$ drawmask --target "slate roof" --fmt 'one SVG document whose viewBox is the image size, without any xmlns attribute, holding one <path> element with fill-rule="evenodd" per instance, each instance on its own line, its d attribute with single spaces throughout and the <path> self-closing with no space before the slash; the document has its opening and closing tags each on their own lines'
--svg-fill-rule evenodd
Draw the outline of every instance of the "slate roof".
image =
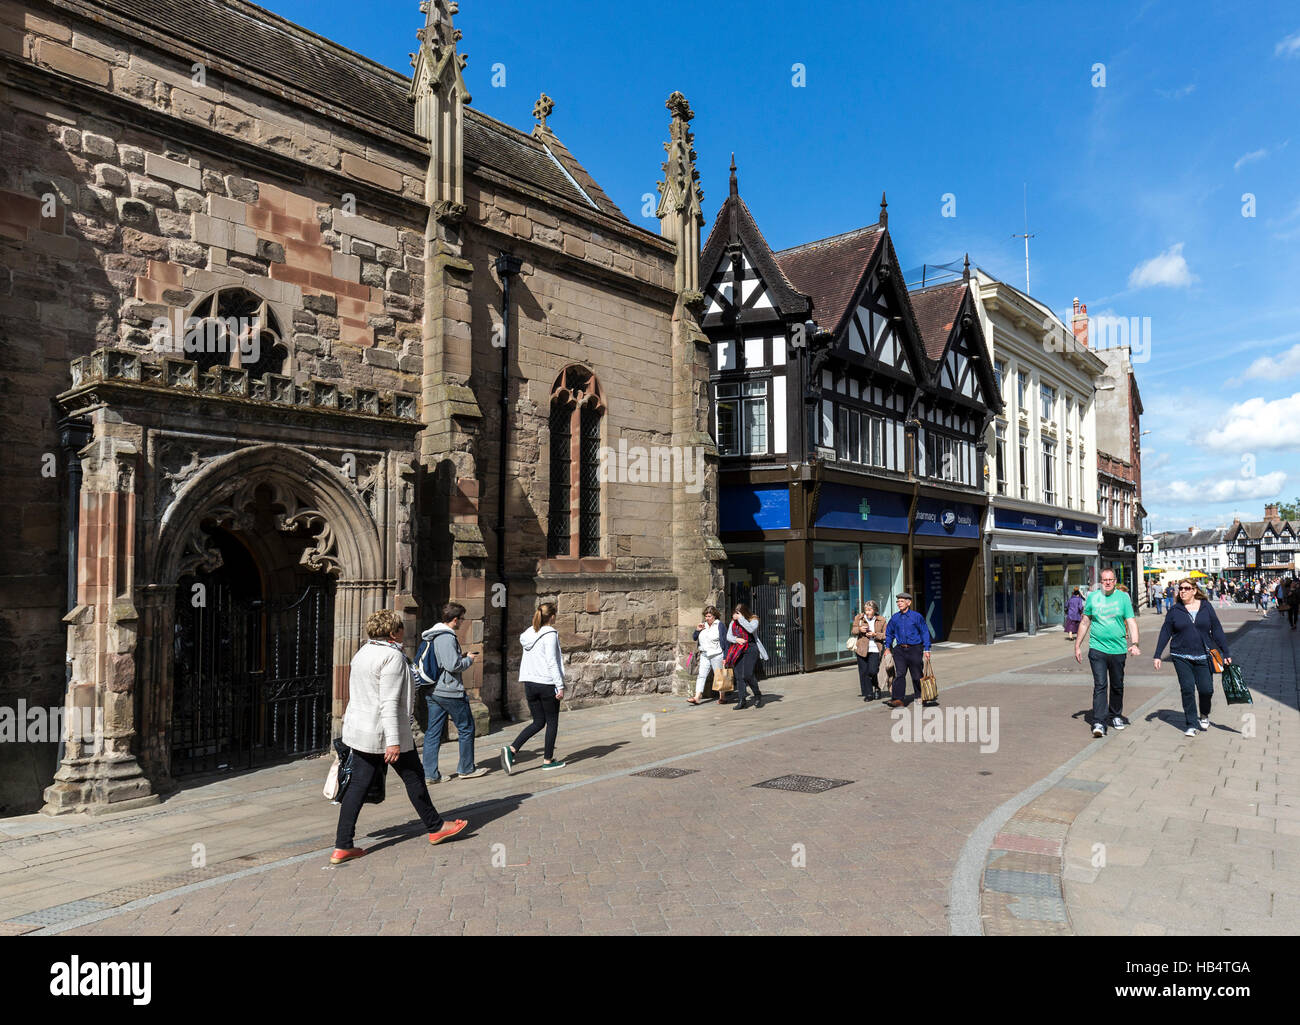
<svg viewBox="0 0 1300 1025">
<path fill-rule="evenodd" d="M 1293 535 L 1300 535 L 1300 521 L 1289 521 L 1278 519 L 1279 520 L 1243 521 L 1234 524 L 1228 528 L 1226 533 L 1235 533 L 1237 526 L 1245 528 L 1248 539 L 1257 540 L 1264 536 L 1265 528 L 1272 524 L 1274 535 L 1280 535 L 1284 528 L 1289 526 Z"/>
<path fill-rule="evenodd" d="M 837 333 L 846 320 L 851 303 L 867 267 L 875 256 L 885 232 L 882 225 L 876 224 L 774 253 L 776 262 L 795 287 L 812 298 L 814 318 L 823 327 Z"/>
<path fill-rule="evenodd" d="M 910 296 L 919 329 L 921 333 L 927 356 L 933 363 L 942 359 L 957 315 L 968 290 L 968 282 L 959 280 L 910 291 Z"/>
<path fill-rule="evenodd" d="M 1217 545 L 1226 538 L 1230 528 L 1217 529 L 1201 530 L 1193 532 L 1163 532 L 1155 535 L 1161 550 L 1183 548 L 1193 546 L 1210 546 Z"/>
<path fill-rule="evenodd" d="M 186 43 L 220 62 L 239 65 L 293 89 L 308 93 L 363 119 L 409 137 L 412 146 L 424 146 L 414 130 L 414 108 L 407 98 L 411 78 L 243 0 L 51 0 L 57 5 L 111 25 L 117 16 Z M 465 122 L 465 152 L 467 163 L 485 166 L 583 206 L 589 205 L 537 139 L 468 107 Z M 568 168 L 602 212 L 627 222 L 624 214 L 595 184 L 575 160 Z M 411 48 L 416 47 L 417 16 L 412 4 Z M 567 151 L 556 157 L 567 163 L 573 159 Z"/>
</svg>

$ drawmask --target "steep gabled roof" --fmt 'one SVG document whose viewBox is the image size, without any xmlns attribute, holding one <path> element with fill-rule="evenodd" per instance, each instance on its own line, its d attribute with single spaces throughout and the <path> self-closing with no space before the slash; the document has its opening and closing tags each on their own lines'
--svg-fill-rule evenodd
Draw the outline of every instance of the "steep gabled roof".
<svg viewBox="0 0 1300 1025">
<path fill-rule="evenodd" d="M 958 281 L 910 291 L 910 296 L 927 356 L 933 363 L 943 359 L 960 308 L 969 290 L 967 281 Z"/>
<path fill-rule="evenodd" d="M 50 0 L 58 7 L 73 11 L 129 35 L 145 30 L 156 39 L 173 39 L 213 58 L 213 68 L 246 69 L 289 90 L 318 98 L 331 107 L 408 138 L 410 146 L 424 150 L 425 144 L 415 131 L 413 106 L 408 100 L 411 78 L 244 0 Z M 490 167 L 520 181 L 583 206 L 589 205 L 564 171 L 580 183 L 598 210 L 626 222 L 627 218 L 600 189 L 565 148 L 556 149 L 557 164 L 538 140 L 472 108 L 465 108 L 465 155 L 467 163 Z M 418 24 L 413 20 L 411 34 L 413 47 Z"/>
<path fill-rule="evenodd" d="M 702 282 L 710 280 L 723 260 L 727 258 L 727 250 L 733 239 L 741 243 L 761 276 L 779 312 L 791 316 L 806 316 L 811 308 L 810 297 L 796 289 L 774 257 L 773 252 L 744 201 L 738 196 L 733 180 L 733 188 L 714 221 L 701 256 L 700 273 Z"/>
<path fill-rule="evenodd" d="M 854 296 L 885 235 L 884 225 L 876 224 L 774 253 L 776 261 L 794 286 L 812 298 L 814 319 L 825 328 L 837 333 L 846 321 Z"/>
</svg>

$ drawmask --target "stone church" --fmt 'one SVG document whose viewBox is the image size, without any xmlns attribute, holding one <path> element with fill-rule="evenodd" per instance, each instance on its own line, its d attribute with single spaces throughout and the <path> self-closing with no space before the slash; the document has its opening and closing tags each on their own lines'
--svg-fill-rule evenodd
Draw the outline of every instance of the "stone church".
<svg viewBox="0 0 1300 1025">
<path fill-rule="evenodd" d="M 0 496 L 6 538 L 0 569 L 0 706 L 62 710 L 56 737 L 20 731 L 0 745 L 0 813 L 120 809 L 155 801 L 189 774 L 250 767 L 327 748 L 348 702 L 348 667 L 368 613 L 387 606 L 405 613 L 410 647 L 450 600 L 469 609 L 461 644 L 479 656 L 466 679 L 480 721 L 521 714 L 517 637 L 540 600 L 557 599 L 574 702 L 672 689 L 677 656 L 704 604 L 720 595 L 724 553 L 717 539 L 717 456 L 707 431 L 709 358 L 699 323 L 700 199 L 687 100 L 671 96 L 657 235 L 630 222 L 553 132 L 554 103 L 542 96 L 526 133 L 472 109 L 452 0 L 424 2 L 410 79 L 241 0 L 0 0 L 0 383 L 5 391 Z M 704 456 L 704 484 L 603 474 L 602 453 L 619 447 Z"/>
</svg>

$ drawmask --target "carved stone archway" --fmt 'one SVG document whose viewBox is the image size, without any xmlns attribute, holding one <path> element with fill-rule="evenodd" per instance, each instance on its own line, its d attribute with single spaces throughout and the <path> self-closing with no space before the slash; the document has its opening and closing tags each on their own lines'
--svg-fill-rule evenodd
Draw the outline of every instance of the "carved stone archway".
<svg viewBox="0 0 1300 1025">
<path fill-rule="evenodd" d="M 199 569 L 212 569 L 220 559 L 204 527 L 215 526 L 249 535 L 255 548 L 257 543 L 251 518 L 259 490 L 270 489 L 276 531 L 308 536 L 301 555 L 303 568 L 328 574 L 336 581 L 333 665 L 333 715 L 337 728 L 347 702 L 347 673 L 368 613 L 380 607 L 392 607 L 397 581 L 387 577 L 379 531 L 365 503 L 339 469 L 301 449 L 284 445 L 259 445 L 217 457 L 185 483 L 163 517 L 155 553 L 142 617 L 142 689 L 139 714 L 140 760 L 146 774 L 160 786 L 171 785 L 169 737 L 175 681 L 170 639 L 175 629 L 175 590 L 180 578 Z"/>
</svg>

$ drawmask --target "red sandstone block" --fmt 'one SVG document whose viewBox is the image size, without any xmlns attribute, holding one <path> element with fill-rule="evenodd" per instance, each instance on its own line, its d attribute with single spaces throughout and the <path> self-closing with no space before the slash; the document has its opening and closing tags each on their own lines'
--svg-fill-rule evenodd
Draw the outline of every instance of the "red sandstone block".
<svg viewBox="0 0 1300 1025">
<path fill-rule="evenodd" d="M 301 286 L 308 286 L 309 284 L 323 292 L 330 292 L 329 288 L 320 285 L 317 281 L 321 276 L 288 264 L 272 263 L 270 267 L 270 278 Z"/>
<path fill-rule="evenodd" d="M 471 478 L 461 478 L 456 481 L 458 492 L 463 496 L 476 499 L 480 497 L 480 483 L 477 479 Z"/>
<path fill-rule="evenodd" d="M 261 232 L 273 230 L 272 225 L 274 214 L 260 204 L 248 207 L 245 217 L 245 225 Z"/>
<path fill-rule="evenodd" d="M 273 217 L 273 230 L 285 237 L 283 243 L 286 254 L 286 262 L 309 271 L 330 275 L 333 269 L 331 251 L 318 245 L 311 245 L 288 236 L 281 225 L 285 218 Z"/>
<path fill-rule="evenodd" d="M 182 287 L 182 270 L 181 265 L 150 260 L 148 264 L 148 277 L 153 280 L 174 287 Z"/>
</svg>

